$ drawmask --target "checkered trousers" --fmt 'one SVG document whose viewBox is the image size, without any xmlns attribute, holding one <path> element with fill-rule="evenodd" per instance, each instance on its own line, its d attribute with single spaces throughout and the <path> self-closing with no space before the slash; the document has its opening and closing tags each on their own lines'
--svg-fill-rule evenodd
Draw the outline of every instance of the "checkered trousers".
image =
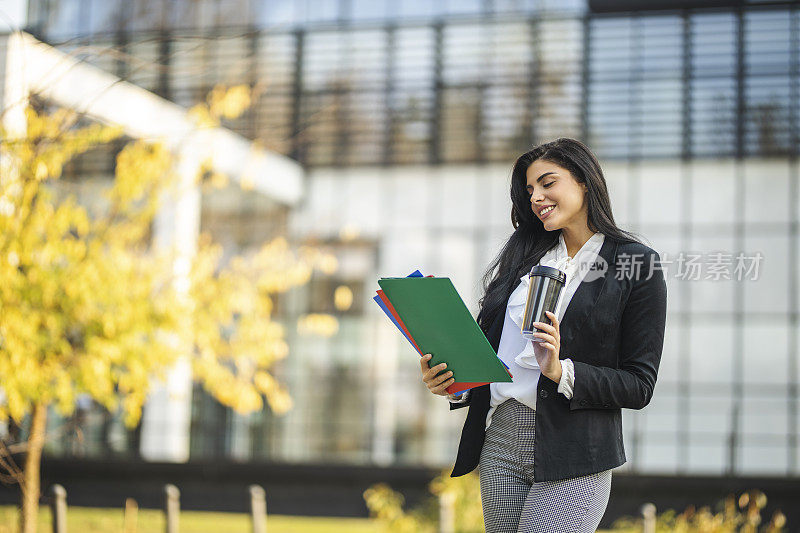
<svg viewBox="0 0 800 533">
<path fill-rule="evenodd" d="M 493 414 L 491 423 L 487 431 L 478 468 L 486 533 L 572 533 L 595 532 L 607 506 L 611 485 L 612 471 L 608 470 L 598 473 L 557 481 L 535 482 L 533 477 L 534 425 L 535 410 L 512 398 L 499 405 Z"/>
</svg>

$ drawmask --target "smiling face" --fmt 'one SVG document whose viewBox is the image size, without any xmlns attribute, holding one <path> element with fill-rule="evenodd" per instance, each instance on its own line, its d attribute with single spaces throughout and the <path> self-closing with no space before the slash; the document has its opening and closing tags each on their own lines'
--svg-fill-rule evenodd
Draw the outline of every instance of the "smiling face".
<svg viewBox="0 0 800 533">
<path fill-rule="evenodd" d="M 576 235 L 582 233 L 581 229 L 587 227 L 587 207 L 585 199 L 586 185 L 578 182 L 569 171 L 551 162 L 540 159 L 533 162 L 527 169 L 527 189 L 534 214 L 541 220 L 546 230 L 551 231 L 562 229 L 575 230 Z"/>
</svg>

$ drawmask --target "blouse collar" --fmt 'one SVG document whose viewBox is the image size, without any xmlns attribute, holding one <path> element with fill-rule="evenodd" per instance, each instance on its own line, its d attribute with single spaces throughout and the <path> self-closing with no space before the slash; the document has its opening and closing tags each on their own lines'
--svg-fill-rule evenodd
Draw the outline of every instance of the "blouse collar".
<svg viewBox="0 0 800 533">
<path fill-rule="evenodd" d="M 574 261 L 580 255 L 589 253 L 595 251 L 599 252 L 604 240 L 604 235 L 599 232 L 595 232 L 583 245 L 575 255 L 575 257 L 571 258 Z M 559 242 L 557 248 L 557 258 L 568 257 L 567 249 L 563 232 L 559 232 Z"/>
</svg>

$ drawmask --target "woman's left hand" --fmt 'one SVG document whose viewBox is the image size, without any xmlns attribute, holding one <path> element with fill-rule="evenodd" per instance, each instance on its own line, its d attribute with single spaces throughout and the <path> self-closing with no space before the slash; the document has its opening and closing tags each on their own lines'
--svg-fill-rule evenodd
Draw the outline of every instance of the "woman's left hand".
<svg viewBox="0 0 800 533">
<path fill-rule="evenodd" d="M 534 353 L 542 373 L 544 375 L 556 383 L 560 382 L 562 371 L 559 357 L 560 351 L 560 326 L 556 315 L 548 311 L 544 311 L 552 322 L 552 325 L 541 322 L 534 322 L 533 326 L 542 331 L 533 333 L 537 338 L 541 338 L 544 342 L 536 342 L 532 341 L 534 349 Z"/>
</svg>

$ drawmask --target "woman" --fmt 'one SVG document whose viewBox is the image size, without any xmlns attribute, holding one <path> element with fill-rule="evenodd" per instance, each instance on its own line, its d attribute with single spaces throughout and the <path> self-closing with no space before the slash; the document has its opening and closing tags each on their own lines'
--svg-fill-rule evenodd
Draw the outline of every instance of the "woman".
<svg viewBox="0 0 800 533">
<path fill-rule="evenodd" d="M 429 368 L 430 353 L 421 358 L 422 378 L 432 393 L 449 397 L 452 409 L 469 406 L 452 477 L 467 474 L 478 466 L 486 532 L 574 532 L 595 531 L 606 509 L 611 485 L 611 469 L 626 463 L 621 426 L 621 408 L 642 409 L 652 398 L 663 346 L 666 315 L 666 286 L 658 253 L 615 225 L 605 179 L 596 157 L 582 142 L 562 137 L 521 155 L 513 165 L 511 189 L 513 233 L 484 276 L 484 292 L 477 321 L 500 358 L 511 368 L 513 383 L 493 383 L 469 390 L 459 398 L 445 391 L 454 380 L 445 363 Z M 537 263 L 557 267 L 567 272 L 567 281 L 555 313 L 547 313 L 549 321 L 536 323 L 538 343 L 522 338 L 520 328 L 528 286 L 527 274 Z"/>
</svg>

